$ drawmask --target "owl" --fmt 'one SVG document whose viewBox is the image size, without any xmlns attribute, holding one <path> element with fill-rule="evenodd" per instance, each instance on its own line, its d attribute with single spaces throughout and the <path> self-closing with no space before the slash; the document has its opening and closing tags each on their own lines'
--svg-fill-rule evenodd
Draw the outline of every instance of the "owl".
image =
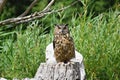
<svg viewBox="0 0 120 80">
<path fill-rule="evenodd" d="M 54 32 L 54 38 L 53 43 L 54 55 L 57 62 L 62 62 L 66 63 L 70 61 L 70 59 L 74 58 L 75 56 L 75 52 L 74 43 L 72 37 L 70 36 L 70 32 L 68 26 L 68 24 L 63 24 L 59 25 L 55 25 Z"/>
</svg>

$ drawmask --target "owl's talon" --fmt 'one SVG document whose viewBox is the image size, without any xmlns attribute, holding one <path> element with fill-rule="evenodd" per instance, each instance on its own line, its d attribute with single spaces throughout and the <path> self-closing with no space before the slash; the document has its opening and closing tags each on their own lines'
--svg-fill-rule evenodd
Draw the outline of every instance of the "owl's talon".
<svg viewBox="0 0 120 80">
<path fill-rule="evenodd" d="M 66 63 L 69 65 L 71 62 Z"/>
<path fill-rule="evenodd" d="M 59 65 L 63 64 L 63 62 L 58 62 L 58 66 Z"/>
<path fill-rule="evenodd" d="M 74 64 L 74 62 L 70 62 L 72 61 L 68 62 L 68 65 L 73 64 Z"/>
<path fill-rule="evenodd" d="M 58 62 L 58 64 L 61 64 L 61 62 Z"/>
<path fill-rule="evenodd" d="M 73 62 L 71 62 L 71 64 L 76 64 Z"/>
</svg>

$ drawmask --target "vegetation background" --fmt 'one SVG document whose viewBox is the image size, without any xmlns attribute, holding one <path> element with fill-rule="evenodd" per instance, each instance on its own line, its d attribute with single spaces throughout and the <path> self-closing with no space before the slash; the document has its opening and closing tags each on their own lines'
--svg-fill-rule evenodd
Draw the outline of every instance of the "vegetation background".
<svg viewBox="0 0 120 80">
<path fill-rule="evenodd" d="M 38 67 L 39 67 L 40 63 L 45 61 L 45 49 L 48 44 L 52 42 L 53 38 L 53 34 L 54 24 L 68 23 L 71 31 L 71 35 L 73 36 L 75 44 L 76 50 L 80 52 L 83 55 L 84 59 L 84 63 L 87 76 L 87 80 L 119 80 L 120 78 L 120 45 L 120 1 L 118 0 L 81 0 L 76 4 L 69 8 L 64 11 L 59 12 L 48 15 L 40 19 L 37 19 L 31 22 L 19 24 L 20 25 L 13 25 L 15 24 L 0 26 L 0 77 L 4 77 L 8 79 L 17 78 L 34 77 L 35 74 Z M 16 17 L 23 13 L 27 8 L 33 0 L 8 0 L 1 13 L 0 14 L 0 19 L 1 21 L 9 18 Z M 76 0 L 55 0 L 55 2 L 52 6 L 51 9 L 58 9 L 71 4 L 71 3 L 75 1 Z M 41 11 L 50 1 L 51 0 L 39 0 L 38 2 L 32 9 L 29 13 L 30 14 L 37 11 Z"/>
</svg>

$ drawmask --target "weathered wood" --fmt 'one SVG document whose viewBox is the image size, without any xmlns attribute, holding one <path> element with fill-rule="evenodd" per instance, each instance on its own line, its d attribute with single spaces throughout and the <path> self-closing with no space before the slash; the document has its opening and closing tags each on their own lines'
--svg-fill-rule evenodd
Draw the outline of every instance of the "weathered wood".
<svg viewBox="0 0 120 80">
<path fill-rule="evenodd" d="M 72 62 L 68 63 L 61 63 L 53 64 L 41 63 L 41 64 L 37 71 L 35 75 L 35 79 L 40 80 L 80 80 L 80 67 L 79 69 L 80 65 L 79 62 Z"/>
<path fill-rule="evenodd" d="M 51 4 L 46 7 L 43 11 L 33 13 L 30 15 L 22 17 L 12 18 L 7 19 L 2 21 L 0 21 L 0 26 L 11 24 L 17 24 L 29 22 L 36 19 L 39 19 L 47 15 L 52 14 L 58 12 L 63 11 L 76 4 L 77 3 L 79 2 L 77 1 L 74 2 L 67 6 L 56 10 L 48 10 L 50 9 L 46 10 L 49 6 L 50 7 Z M 44 10 L 45 10 L 45 11 L 44 12 Z"/>
</svg>

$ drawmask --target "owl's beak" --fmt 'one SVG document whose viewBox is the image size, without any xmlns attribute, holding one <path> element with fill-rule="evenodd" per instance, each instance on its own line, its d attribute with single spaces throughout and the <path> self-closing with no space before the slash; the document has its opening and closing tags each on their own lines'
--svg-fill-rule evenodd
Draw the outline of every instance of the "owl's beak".
<svg viewBox="0 0 120 80">
<path fill-rule="evenodd" d="M 62 29 L 58 32 L 61 34 L 63 34 L 63 30 Z"/>
<path fill-rule="evenodd" d="M 59 34 L 64 35 L 65 34 L 64 30 L 61 29 L 59 32 Z"/>
<path fill-rule="evenodd" d="M 64 31 L 62 29 L 62 34 L 64 34 Z"/>
<path fill-rule="evenodd" d="M 64 29 L 63 31 L 62 29 L 61 34 L 64 35 L 65 33 Z"/>
</svg>

